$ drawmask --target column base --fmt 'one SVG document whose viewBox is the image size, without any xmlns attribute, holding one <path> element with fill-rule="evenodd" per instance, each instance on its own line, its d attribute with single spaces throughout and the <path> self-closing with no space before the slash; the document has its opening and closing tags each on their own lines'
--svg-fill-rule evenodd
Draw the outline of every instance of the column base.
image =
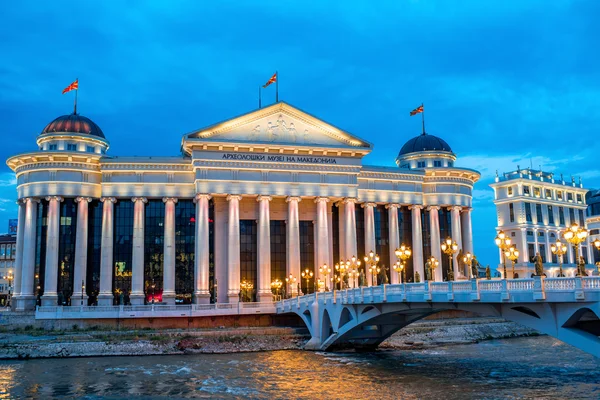
<svg viewBox="0 0 600 400">
<path fill-rule="evenodd" d="M 228 303 L 232 304 L 236 304 L 240 302 L 239 295 L 235 294 L 237 295 L 228 295 Z"/>
<path fill-rule="evenodd" d="M 169 292 L 163 291 L 162 297 L 162 301 L 164 304 L 171 305 L 175 305 L 176 303 L 175 298 L 176 300 L 176 293 L 174 292 Z"/>
<path fill-rule="evenodd" d="M 258 293 L 257 300 L 257 301 L 262 303 L 265 302 L 269 303 L 273 302 L 273 297 L 272 293 Z"/>
<path fill-rule="evenodd" d="M 145 294 L 143 293 L 131 293 L 130 296 L 130 301 L 131 305 L 144 305 Z"/>
<path fill-rule="evenodd" d="M 26 311 L 35 310 L 36 306 L 36 296 L 32 295 L 20 295 L 16 298 L 13 298 L 12 301 L 14 301 L 15 307 L 15 311 Z"/>
<path fill-rule="evenodd" d="M 81 293 L 74 293 L 71 297 L 71 306 L 87 306 L 88 304 L 88 296 L 84 294 L 82 298 Z"/>
<path fill-rule="evenodd" d="M 58 296 L 57 294 L 46 294 L 41 297 L 41 305 L 44 306 L 57 306 Z"/>
<path fill-rule="evenodd" d="M 114 297 L 112 293 L 100 293 L 98 296 L 98 306 L 112 306 L 114 302 Z"/>
<path fill-rule="evenodd" d="M 209 292 L 195 292 L 193 296 L 193 303 L 196 304 L 210 304 L 210 300 L 211 296 Z"/>
</svg>

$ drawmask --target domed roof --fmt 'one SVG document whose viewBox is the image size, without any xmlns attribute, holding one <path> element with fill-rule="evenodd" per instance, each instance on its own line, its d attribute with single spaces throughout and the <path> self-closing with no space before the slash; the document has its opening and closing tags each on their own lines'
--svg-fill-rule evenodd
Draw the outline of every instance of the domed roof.
<svg viewBox="0 0 600 400">
<path fill-rule="evenodd" d="M 96 124 L 88 118 L 78 114 L 71 114 L 67 115 L 64 115 L 57 118 L 48 124 L 40 134 L 63 133 L 77 133 L 86 134 L 103 138 L 105 138 L 104 134 L 97 124 Z"/>
<path fill-rule="evenodd" d="M 442 139 L 435 136 L 424 133 L 407 141 L 401 149 L 399 155 L 402 155 L 414 152 L 427 151 L 441 151 L 452 152 L 450 146 Z"/>
</svg>

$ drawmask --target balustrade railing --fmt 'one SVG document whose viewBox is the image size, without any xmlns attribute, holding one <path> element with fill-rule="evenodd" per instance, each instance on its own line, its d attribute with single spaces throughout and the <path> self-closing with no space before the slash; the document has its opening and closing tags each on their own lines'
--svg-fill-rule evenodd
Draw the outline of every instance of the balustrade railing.
<svg viewBox="0 0 600 400">
<path fill-rule="evenodd" d="M 582 287 L 585 289 L 592 289 L 596 290 L 600 289 L 600 276 L 593 276 L 591 277 L 583 277 L 582 280 Z"/>
<path fill-rule="evenodd" d="M 507 287 L 509 292 L 528 291 L 532 291 L 534 287 L 534 280 L 532 279 L 515 279 L 513 280 L 507 280 Z"/>
<path fill-rule="evenodd" d="M 576 285 L 576 278 L 545 278 L 544 281 L 544 290 L 549 291 L 571 291 L 575 289 Z"/>
<path fill-rule="evenodd" d="M 452 289 L 453 287 L 453 292 L 472 292 L 473 288 L 473 286 L 471 281 L 460 281 L 458 282 L 453 282 Z"/>
<path fill-rule="evenodd" d="M 449 290 L 449 286 L 448 282 L 431 282 L 430 281 L 429 286 L 431 292 L 448 292 Z"/>
<path fill-rule="evenodd" d="M 479 289 L 482 292 L 501 292 L 503 288 L 503 284 L 502 280 L 489 280 L 481 281 L 482 280 L 478 281 Z"/>
</svg>

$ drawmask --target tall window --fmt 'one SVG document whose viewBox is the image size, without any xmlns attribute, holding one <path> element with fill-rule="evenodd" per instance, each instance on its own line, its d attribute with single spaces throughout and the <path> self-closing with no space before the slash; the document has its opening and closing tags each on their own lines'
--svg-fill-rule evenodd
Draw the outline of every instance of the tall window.
<svg viewBox="0 0 600 400">
<path fill-rule="evenodd" d="M 73 198 L 67 198 L 60 205 L 59 241 L 58 252 L 58 280 L 57 284 L 58 300 L 59 305 L 70 305 L 71 296 L 74 290 L 74 284 L 77 284 L 81 290 L 81 282 L 73 282 L 76 234 L 77 206 Z"/>
<path fill-rule="evenodd" d="M 245 281 L 252 284 L 252 289 L 242 290 L 242 301 L 255 301 L 256 299 L 255 295 L 257 287 L 257 225 L 255 220 L 240 220 L 240 277 L 241 281 Z"/>
<path fill-rule="evenodd" d="M 114 300 L 115 304 L 121 304 L 121 298 L 125 304 L 129 304 L 129 295 L 131 291 L 132 261 L 133 214 L 133 208 L 134 204 L 128 199 L 123 199 L 118 201 L 114 206 L 114 227 L 113 250 L 113 260 L 114 264 L 113 277 L 113 284 Z"/>
<path fill-rule="evenodd" d="M 451 211 L 444 208 L 440 208 L 439 213 L 440 232 L 440 236 L 441 240 L 443 240 L 450 236 L 452 231 L 451 220 Z M 444 280 L 447 280 L 447 276 L 450 265 L 449 259 L 446 255 L 442 253 L 440 262 L 440 266 L 437 268 L 442 268 L 442 276 Z"/>
<path fill-rule="evenodd" d="M 512 186 L 509 186 L 507 189 L 508 196 L 512 196 L 513 194 L 513 190 Z"/>
<path fill-rule="evenodd" d="M 334 264 L 340 262 L 340 240 L 339 235 L 340 237 L 339 222 L 339 207 L 334 205 L 332 208 L 332 239 L 333 255 L 332 259 Z"/>
<path fill-rule="evenodd" d="M 103 203 L 97 200 L 93 200 L 89 205 L 88 226 L 88 241 L 87 256 L 88 263 L 86 271 L 86 292 L 88 296 L 88 304 L 91 305 L 97 304 L 97 297 L 99 293 L 100 285 L 101 246 L 102 228 L 102 221 Z"/>
<path fill-rule="evenodd" d="M 400 244 L 403 244 L 411 248 L 414 253 L 414 249 L 412 247 L 412 224 L 411 211 L 406 208 L 408 207 L 402 207 L 398 213 L 398 228 Z M 411 258 L 406 261 L 406 277 L 408 281 L 413 281 L 413 263 Z"/>
<path fill-rule="evenodd" d="M 391 278 L 390 271 L 391 267 L 390 262 L 389 235 L 389 228 L 388 211 L 383 204 L 374 208 L 375 235 L 376 245 L 376 251 L 379 255 L 380 258 L 379 267 L 386 272 L 388 284 Z M 378 283 L 382 283 L 380 277 L 378 277 Z"/>
<path fill-rule="evenodd" d="M 175 281 L 176 303 L 187 304 L 191 303 L 194 290 L 195 243 L 196 209 L 195 205 L 191 199 L 185 199 L 177 201 L 175 209 Z"/>
<path fill-rule="evenodd" d="M 300 245 L 300 251 L 301 271 L 307 269 L 314 272 L 314 229 L 312 221 L 299 221 Z M 312 293 L 314 289 L 314 280 L 309 280 L 307 288 L 307 280 L 300 277 L 301 281 L 301 289 L 303 293 Z"/>
<path fill-rule="evenodd" d="M 279 220 L 270 220 L 270 237 L 271 259 L 271 280 L 279 279 L 285 286 L 286 270 L 286 226 L 285 221 Z M 284 289 L 288 290 L 289 286 Z"/>
<path fill-rule="evenodd" d="M 532 263 L 534 262 L 535 254 L 536 256 L 535 249 L 535 244 L 533 243 L 528 243 L 528 248 L 529 262 Z"/>
<path fill-rule="evenodd" d="M 357 254 L 353 255 L 356 256 L 359 260 L 363 258 L 365 254 L 365 251 L 372 251 L 365 249 L 365 226 L 364 222 L 365 218 L 364 208 L 359 205 L 356 205 L 355 210 L 356 229 L 357 245 Z M 348 253 L 347 258 L 354 256 Z M 375 248 L 371 250 L 376 251 Z"/>
<path fill-rule="evenodd" d="M 532 222 L 531 204 L 526 202 L 525 205 L 526 222 Z"/>
<path fill-rule="evenodd" d="M 537 224 L 542 224 L 544 223 L 542 215 L 542 209 L 541 204 L 536 204 L 536 212 Z"/>
<path fill-rule="evenodd" d="M 553 210 L 553 206 L 549 205 L 548 206 L 548 214 L 549 224 L 552 225 L 554 224 L 554 217 Z"/>
<path fill-rule="evenodd" d="M 582 227 L 584 227 L 585 223 L 584 218 L 584 214 L 583 210 L 579 210 L 579 225 Z"/>
<path fill-rule="evenodd" d="M 34 292 L 37 298 L 36 303 L 40 305 L 40 296 L 44 294 L 45 271 L 46 246 L 47 232 L 47 221 L 48 201 L 42 200 L 38 205 L 36 232 L 36 257 L 35 264 L 34 287 Z"/>
<path fill-rule="evenodd" d="M 165 207 L 164 202 L 160 199 L 150 199 L 146 205 L 145 210 L 144 245 L 144 288 L 147 302 L 153 301 L 158 302 L 162 301 L 163 283 L 164 247 L 164 221 Z"/>
<path fill-rule="evenodd" d="M 542 260 L 543 263 L 545 263 L 547 262 L 545 246 L 544 244 L 539 244 L 539 250 Z"/>
<path fill-rule="evenodd" d="M 575 218 L 574 210 L 573 208 L 569 208 L 569 212 L 570 224 L 571 225 L 577 222 Z"/>
<path fill-rule="evenodd" d="M 423 260 L 427 260 L 431 255 L 431 241 L 430 222 L 429 211 L 422 210 L 421 216 L 422 232 L 423 256 Z M 421 281 L 424 281 L 426 277 L 421 276 Z"/>
<path fill-rule="evenodd" d="M 559 206 L 559 223 L 561 226 L 565 226 L 565 221 L 564 208 L 561 206 Z"/>
<path fill-rule="evenodd" d="M 513 203 L 509 203 L 509 215 L 510 221 L 511 223 L 515 221 L 514 214 L 514 205 Z"/>
</svg>

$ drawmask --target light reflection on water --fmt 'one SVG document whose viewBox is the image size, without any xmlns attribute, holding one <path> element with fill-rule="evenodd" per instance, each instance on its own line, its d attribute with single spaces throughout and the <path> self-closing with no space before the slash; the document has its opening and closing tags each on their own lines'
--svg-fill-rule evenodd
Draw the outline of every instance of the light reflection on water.
<svg viewBox="0 0 600 400">
<path fill-rule="evenodd" d="M 0 361 L 0 398 L 65 398 L 81 397 L 90 399 L 142 397 L 146 398 L 307 399 L 428 398 L 432 399 L 533 398 L 600 398 L 600 360 L 547 337 L 537 337 L 483 342 L 478 344 L 443 347 L 419 351 L 382 351 L 366 354 L 342 353 L 319 353 L 292 351 L 215 355 L 85 358 L 17 361 Z"/>
</svg>

